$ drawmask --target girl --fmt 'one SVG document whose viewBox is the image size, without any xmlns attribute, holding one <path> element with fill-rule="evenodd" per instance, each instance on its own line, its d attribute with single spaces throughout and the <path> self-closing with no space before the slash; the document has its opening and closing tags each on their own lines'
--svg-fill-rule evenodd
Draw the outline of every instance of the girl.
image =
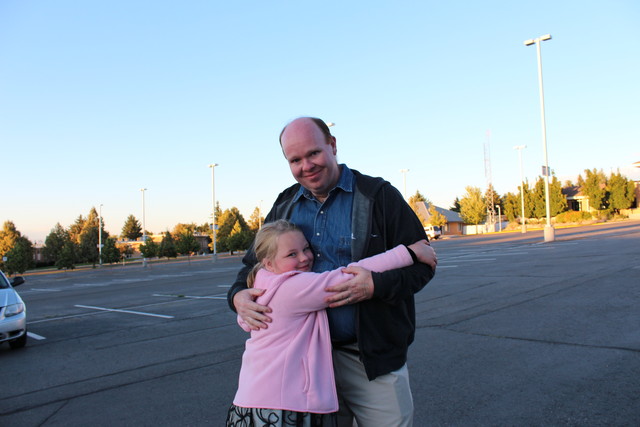
<svg viewBox="0 0 640 427">
<path fill-rule="evenodd" d="M 283 219 L 265 225 L 256 235 L 254 246 L 258 262 L 249 275 L 248 286 L 267 290 L 255 301 L 272 308 L 272 322 L 267 329 L 252 331 L 239 315 L 238 322 L 251 336 L 246 343 L 239 379 L 239 387 L 227 418 L 227 426 L 295 426 L 335 426 L 338 406 L 331 355 L 331 347 L 325 299 L 329 294 L 324 288 L 345 281 L 354 276 L 342 272 L 342 268 L 321 273 L 312 273 L 313 253 L 303 233 L 293 224 Z M 408 247 L 401 245 L 384 253 L 350 264 L 377 272 L 409 266 L 415 259 L 435 267 L 435 253 L 424 239 Z"/>
</svg>

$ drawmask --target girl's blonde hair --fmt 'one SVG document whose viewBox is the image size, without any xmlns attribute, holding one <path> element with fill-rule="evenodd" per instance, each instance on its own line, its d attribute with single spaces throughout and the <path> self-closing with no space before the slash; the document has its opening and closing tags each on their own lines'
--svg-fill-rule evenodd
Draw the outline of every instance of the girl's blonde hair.
<svg viewBox="0 0 640 427">
<path fill-rule="evenodd" d="M 273 259 L 277 252 L 277 238 L 283 234 L 288 232 L 295 231 L 302 232 L 297 226 L 287 220 L 282 219 L 266 224 L 257 232 L 254 242 L 254 251 L 258 261 L 249 273 L 247 279 L 247 286 L 252 289 L 257 272 L 264 267 L 262 260 L 267 259 Z"/>
</svg>

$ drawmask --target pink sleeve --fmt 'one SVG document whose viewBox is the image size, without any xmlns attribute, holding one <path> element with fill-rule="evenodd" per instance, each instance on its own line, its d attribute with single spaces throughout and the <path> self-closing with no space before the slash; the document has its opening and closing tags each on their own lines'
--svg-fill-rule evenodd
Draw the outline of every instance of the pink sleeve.
<svg viewBox="0 0 640 427">
<path fill-rule="evenodd" d="M 324 289 L 348 280 L 354 275 L 342 273 L 343 266 L 334 270 L 321 273 L 297 273 L 291 276 L 281 285 L 279 292 L 286 293 L 282 299 L 282 306 L 293 312 L 306 313 L 323 309 L 329 305 L 323 300 L 331 294 Z M 364 259 L 350 265 L 359 266 L 376 272 L 405 267 L 413 264 L 413 259 L 404 245 L 400 245 L 395 248 L 372 257 Z"/>
<path fill-rule="evenodd" d="M 357 262 L 349 264 L 349 266 L 357 266 L 376 272 L 381 272 L 385 271 L 409 266 L 413 264 L 413 260 L 406 246 L 402 245 L 398 245 L 397 247 L 380 254 L 371 257 L 365 258 Z"/>
</svg>

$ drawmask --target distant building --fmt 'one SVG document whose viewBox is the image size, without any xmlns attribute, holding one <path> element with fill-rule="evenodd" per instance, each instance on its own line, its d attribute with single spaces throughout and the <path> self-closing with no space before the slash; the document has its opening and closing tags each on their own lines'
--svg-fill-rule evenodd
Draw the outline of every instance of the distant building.
<svg viewBox="0 0 640 427">
<path fill-rule="evenodd" d="M 442 228 L 442 235 L 459 235 L 463 234 L 463 228 L 465 224 L 460 215 L 456 212 L 434 205 L 435 210 L 447 219 L 447 223 Z M 431 216 L 429 209 L 430 207 L 428 203 L 424 202 L 418 204 L 418 209 L 421 214 L 428 222 Z"/>
</svg>

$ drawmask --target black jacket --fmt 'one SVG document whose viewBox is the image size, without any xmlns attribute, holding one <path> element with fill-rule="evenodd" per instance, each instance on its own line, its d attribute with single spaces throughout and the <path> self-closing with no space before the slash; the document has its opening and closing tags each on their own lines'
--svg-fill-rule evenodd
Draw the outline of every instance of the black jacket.
<svg viewBox="0 0 640 427">
<path fill-rule="evenodd" d="M 358 303 L 357 333 L 361 359 L 370 380 L 398 369 L 406 363 L 408 347 L 413 341 L 415 329 L 415 309 L 414 294 L 421 290 L 433 276 L 434 272 L 428 265 L 417 263 L 409 267 L 372 274 L 374 285 L 374 298 Z M 356 180 L 352 217 L 352 257 L 354 261 L 381 253 L 400 244 L 408 245 L 420 239 L 427 239 L 424 229 L 417 217 L 396 189 L 383 179 L 370 177 L 353 170 Z M 264 222 L 290 217 L 294 197 L 301 185 L 295 184 L 280 194 Z M 246 288 L 246 279 L 249 271 L 256 262 L 255 254 L 251 248 L 242 260 L 245 265 L 238 274 L 236 281 L 228 291 L 228 303 L 234 311 L 233 297 L 237 292 Z"/>
</svg>

